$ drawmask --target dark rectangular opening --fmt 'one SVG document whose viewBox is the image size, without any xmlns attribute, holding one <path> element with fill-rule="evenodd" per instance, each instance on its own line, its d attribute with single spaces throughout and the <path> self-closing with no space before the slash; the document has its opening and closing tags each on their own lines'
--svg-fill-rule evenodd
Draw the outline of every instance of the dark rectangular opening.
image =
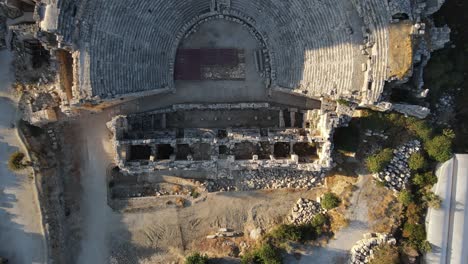
<svg viewBox="0 0 468 264">
<path fill-rule="evenodd" d="M 227 131 L 223 129 L 219 129 L 217 133 L 217 137 L 221 139 L 222 139 L 226 138 L 228 134 L 227 135 Z"/>
<path fill-rule="evenodd" d="M 191 149 L 189 145 L 187 144 L 178 144 L 177 147 L 176 156 L 176 160 L 187 160 L 188 155 L 192 154 L 191 153 Z"/>
<path fill-rule="evenodd" d="M 227 155 L 228 153 L 228 147 L 225 145 L 220 145 L 218 148 L 220 156 L 221 155 Z"/>
<path fill-rule="evenodd" d="M 156 159 L 159 160 L 165 160 L 170 159 L 170 157 L 174 152 L 174 151 L 173 147 L 169 144 L 158 144 L 157 147 L 157 152 Z"/>
<path fill-rule="evenodd" d="M 289 158 L 290 156 L 290 144 L 287 142 L 278 142 L 274 144 L 274 157 L 278 159 L 282 159 Z"/>
<path fill-rule="evenodd" d="M 248 160 L 252 159 L 252 157 L 256 152 L 256 147 L 253 143 L 249 142 L 243 142 L 239 143 L 236 143 L 234 149 L 234 155 L 236 160 Z"/>
<path fill-rule="evenodd" d="M 315 143 L 303 142 L 301 143 L 297 143 L 293 145 L 293 152 L 297 155 L 299 156 L 299 162 L 308 163 L 312 162 L 318 158 L 317 153 L 317 149 Z"/>
<path fill-rule="evenodd" d="M 258 159 L 261 160 L 266 160 L 270 159 L 271 151 L 271 147 L 269 142 L 267 141 L 263 141 L 265 142 L 259 142 L 257 146 L 257 151 Z"/>
<path fill-rule="evenodd" d="M 147 145 L 131 145 L 130 148 L 130 152 L 129 159 L 130 161 L 141 160 L 149 160 L 149 159 L 151 155 L 151 147 Z"/>
<path fill-rule="evenodd" d="M 211 145 L 207 143 L 197 143 L 192 145 L 191 150 L 193 154 L 193 159 L 197 161 L 204 160 L 210 160 L 211 156 Z"/>
</svg>

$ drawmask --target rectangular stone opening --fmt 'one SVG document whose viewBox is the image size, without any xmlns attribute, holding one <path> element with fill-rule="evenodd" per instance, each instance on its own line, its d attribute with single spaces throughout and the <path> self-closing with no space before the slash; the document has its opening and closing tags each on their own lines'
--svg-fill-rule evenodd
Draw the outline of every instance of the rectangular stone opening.
<svg viewBox="0 0 468 264">
<path fill-rule="evenodd" d="M 285 159 L 290 157 L 290 144 L 287 142 L 278 142 L 274 144 L 274 157 L 277 159 Z"/>
<path fill-rule="evenodd" d="M 187 144 L 178 144 L 177 147 L 176 156 L 176 160 L 187 160 L 188 155 L 191 155 L 191 149 L 189 145 Z"/>
<path fill-rule="evenodd" d="M 271 151 L 271 147 L 269 142 L 267 141 L 263 141 L 265 142 L 259 142 L 257 146 L 257 149 L 256 154 L 258 155 L 258 159 L 261 160 L 266 160 L 270 159 Z"/>
<path fill-rule="evenodd" d="M 173 147 L 169 144 L 158 144 L 156 148 L 157 149 L 156 154 L 156 160 L 166 160 L 170 159 L 170 157 L 174 152 L 174 151 Z"/>
<path fill-rule="evenodd" d="M 147 145 L 131 145 L 130 148 L 130 152 L 129 159 L 130 161 L 141 160 L 149 160 L 149 159 L 151 155 L 151 147 Z"/>
<path fill-rule="evenodd" d="M 211 145 L 207 143 L 195 143 L 197 144 L 193 144 L 191 148 L 192 150 L 193 155 L 193 159 L 197 161 L 204 160 L 210 160 L 211 156 Z"/>
<path fill-rule="evenodd" d="M 303 142 L 301 143 L 297 143 L 293 145 L 293 152 L 297 155 L 299 156 L 299 162 L 306 163 L 310 163 L 317 159 L 318 158 L 316 144 L 307 142 Z"/>
<path fill-rule="evenodd" d="M 227 155 L 228 153 L 228 147 L 225 145 L 220 145 L 218 148 L 220 156 L 221 155 Z"/>
<path fill-rule="evenodd" d="M 226 130 L 224 129 L 219 129 L 217 133 L 217 137 L 221 139 L 223 139 L 227 137 L 227 135 L 228 135 Z"/>
<path fill-rule="evenodd" d="M 253 143 L 249 142 L 243 142 L 239 143 L 236 143 L 234 149 L 234 155 L 236 160 L 248 160 L 252 159 L 252 157 L 256 152 L 256 147 Z"/>
</svg>

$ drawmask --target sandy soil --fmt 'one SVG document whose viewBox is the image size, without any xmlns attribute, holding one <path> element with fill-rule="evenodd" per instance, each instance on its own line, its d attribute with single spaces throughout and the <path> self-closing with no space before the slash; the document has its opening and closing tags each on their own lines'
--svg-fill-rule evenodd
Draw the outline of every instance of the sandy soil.
<svg viewBox="0 0 468 264">
<path fill-rule="evenodd" d="M 16 102 L 9 92 L 13 77 L 10 68 L 10 64 L 12 59 L 11 54 L 6 49 L 0 52 L 0 169 L 0 256 L 8 258 L 11 263 L 46 263 L 46 245 L 42 228 L 41 217 L 34 182 L 32 175 L 32 171 L 26 170 L 20 173 L 11 173 L 7 167 L 8 156 L 15 151 L 19 150 L 25 152 L 17 136 L 16 129 L 11 126 L 15 123 L 17 117 Z"/>
<path fill-rule="evenodd" d="M 365 190 L 367 189 L 373 184 L 371 180 L 371 175 L 365 174 L 360 174 L 356 184 L 357 188 L 354 192 L 349 202 L 349 206 L 344 217 L 349 220 L 349 225 L 340 230 L 335 234 L 334 238 L 329 241 L 329 243 L 322 247 L 310 247 L 308 251 L 298 260 L 290 258 L 286 263 L 301 263 L 305 264 L 312 263 L 328 263 L 332 264 L 339 263 L 347 263 L 348 255 L 349 251 L 357 241 L 363 238 L 363 234 L 370 232 L 372 232 L 368 224 L 368 208 L 367 203 L 363 196 Z"/>
</svg>

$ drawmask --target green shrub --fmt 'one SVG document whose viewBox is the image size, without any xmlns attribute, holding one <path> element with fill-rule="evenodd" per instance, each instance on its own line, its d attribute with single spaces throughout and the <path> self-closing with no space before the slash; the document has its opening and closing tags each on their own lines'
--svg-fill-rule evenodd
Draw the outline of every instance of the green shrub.
<svg viewBox="0 0 468 264">
<path fill-rule="evenodd" d="M 433 132 L 433 130 L 426 121 L 415 119 L 417 118 L 409 117 L 406 121 L 408 130 L 409 130 L 413 133 L 419 138 L 425 142 L 429 140 L 432 136 Z"/>
<path fill-rule="evenodd" d="M 243 264 L 283 264 L 281 255 L 280 250 L 275 247 L 269 243 L 265 243 L 261 245 L 261 246 L 250 252 L 249 252 L 242 257 L 241 262 Z"/>
<path fill-rule="evenodd" d="M 440 208 L 442 202 L 440 197 L 431 191 L 428 191 L 424 193 L 423 200 L 427 203 L 429 207 L 437 209 Z"/>
<path fill-rule="evenodd" d="M 412 203 L 414 199 L 412 194 L 408 191 L 407 190 L 403 190 L 399 193 L 398 198 L 398 199 L 404 206 L 408 206 L 411 202 Z"/>
<path fill-rule="evenodd" d="M 299 242 L 302 238 L 301 228 L 298 226 L 290 224 L 282 224 L 277 227 L 270 232 L 267 236 L 268 237 L 278 242 L 278 243 L 282 243 L 286 241 L 290 241 Z"/>
<path fill-rule="evenodd" d="M 424 173 L 416 173 L 412 180 L 413 183 L 421 188 L 425 187 L 426 186 L 433 186 L 436 182 L 437 184 L 437 178 L 433 172 L 428 172 Z"/>
<path fill-rule="evenodd" d="M 416 152 L 411 155 L 408 161 L 409 168 L 414 171 L 417 171 L 426 168 L 428 165 L 427 161 L 422 153 L 418 152 Z"/>
<path fill-rule="evenodd" d="M 444 162 L 448 160 L 452 157 L 452 139 L 447 136 L 443 135 L 439 135 L 426 142 L 425 147 L 426 150 L 430 157 L 439 162 Z"/>
<path fill-rule="evenodd" d="M 25 156 L 23 153 L 16 151 L 18 152 L 15 152 L 9 157 L 8 166 L 10 170 L 15 171 L 21 170 L 25 168 L 26 167 L 24 163 L 23 162 Z"/>
<path fill-rule="evenodd" d="M 383 170 L 390 162 L 393 157 L 393 153 L 392 149 L 388 148 L 386 148 L 371 156 L 366 159 L 366 165 L 369 171 L 373 173 L 377 173 Z"/>
<path fill-rule="evenodd" d="M 194 189 L 195 190 L 192 190 L 190 194 L 192 198 L 196 199 L 197 198 L 200 196 L 200 193 Z"/>
<path fill-rule="evenodd" d="M 344 99 L 338 99 L 336 102 L 341 105 L 349 106 L 351 105 L 350 102 Z"/>
<path fill-rule="evenodd" d="M 330 192 L 325 194 L 321 200 L 321 206 L 325 209 L 329 210 L 339 206 L 341 202 L 340 198 L 338 197 L 333 193 Z"/>
<path fill-rule="evenodd" d="M 394 246 L 388 245 L 378 247 L 375 251 L 374 249 L 374 256 L 370 262 L 368 263 L 373 264 L 397 264 L 401 263 L 400 261 L 398 248 Z"/>
<path fill-rule="evenodd" d="M 194 253 L 186 257 L 185 262 L 185 264 L 207 264 L 209 259 L 208 258 L 206 255 L 202 255 L 199 253 Z"/>
</svg>

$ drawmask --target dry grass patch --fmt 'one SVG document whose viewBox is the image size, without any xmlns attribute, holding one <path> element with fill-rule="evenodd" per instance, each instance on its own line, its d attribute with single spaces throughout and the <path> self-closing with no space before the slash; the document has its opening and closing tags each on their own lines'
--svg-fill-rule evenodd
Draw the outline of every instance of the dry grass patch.
<svg viewBox="0 0 468 264">
<path fill-rule="evenodd" d="M 394 195 L 392 191 L 388 190 L 385 188 L 373 184 L 365 191 L 364 196 L 367 201 L 368 205 L 368 215 L 371 227 L 374 231 L 379 232 L 383 232 L 387 233 L 391 232 L 393 228 L 397 226 L 400 219 L 402 212 L 402 206 Z"/>
<path fill-rule="evenodd" d="M 389 26 L 389 71 L 388 69 L 389 76 L 394 77 L 401 79 L 405 78 L 411 71 L 413 55 L 413 41 L 411 33 L 412 31 L 412 23 L 404 21 L 403 22 L 391 24 Z"/>
</svg>

